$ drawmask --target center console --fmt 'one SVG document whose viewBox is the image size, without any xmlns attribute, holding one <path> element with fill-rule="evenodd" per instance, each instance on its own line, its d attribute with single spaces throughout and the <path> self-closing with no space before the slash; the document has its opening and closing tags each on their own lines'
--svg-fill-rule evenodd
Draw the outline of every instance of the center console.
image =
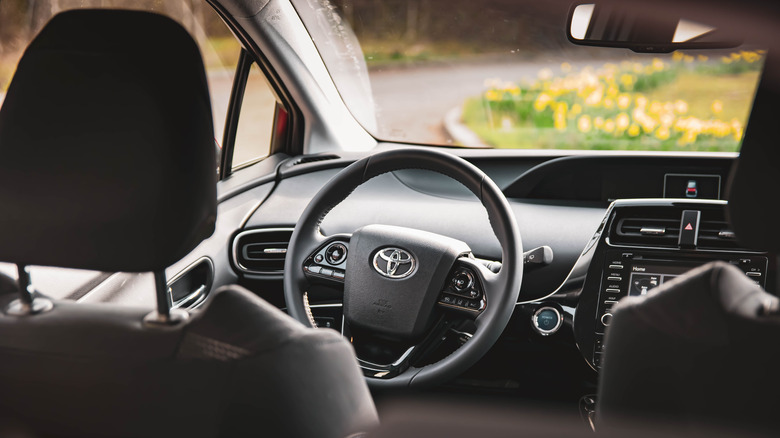
<svg viewBox="0 0 780 438">
<path fill-rule="evenodd" d="M 655 288 L 696 267 L 718 260 L 733 264 L 742 270 L 748 278 L 766 289 L 774 285 L 774 260 L 767 254 L 741 248 L 725 219 L 725 201 L 697 201 L 663 199 L 659 200 L 617 200 L 609 209 L 602 225 L 581 257 L 590 260 L 576 312 L 574 322 L 575 335 L 579 349 L 589 364 L 598 371 L 605 350 L 604 334 L 611 321 L 613 308 L 622 297 L 645 295 Z"/>
</svg>

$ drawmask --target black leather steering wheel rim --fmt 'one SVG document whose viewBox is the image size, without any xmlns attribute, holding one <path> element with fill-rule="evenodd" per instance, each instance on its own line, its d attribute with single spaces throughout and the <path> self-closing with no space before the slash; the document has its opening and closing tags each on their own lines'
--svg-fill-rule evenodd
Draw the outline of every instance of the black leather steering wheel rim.
<svg viewBox="0 0 780 438">
<path fill-rule="evenodd" d="M 517 222 L 506 198 L 496 184 L 478 168 L 465 160 L 452 154 L 431 149 L 417 148 L 405 148 L 384 151 L 359 160 L 344 169 L 326 183 L 310 202 L 298 221 L 289 243 L 284 270 L 284 294 L 289 314 L 302 323 L 311 326 L 311 320 L 304 298 L 308 283 L 303 271 L 304 260 L 310 256 L 312 249 L 329 239 L 321 234 L 320 225 L 330 210 L 341 202 L 360 185 L 372 178 L 388 172 L 405 169 L 424 169 L 440 173 L 461 183 L 479 199 L 487 212 L 491 227 L 501 245 L 502 253 L 502 266 L 499 272 L 491 277 L 492 287 L 489 304 L 475 320 L 477 329 L 472 338 L 449 356 L 435 363 L 419 368 L 411 368 L 390 380 L 367 378 L 370 385 L 380 387 L 428 386 L 440 383 L 459 375 L 483 356 L 496 341 L 509 321 L 518 298 L 523 272 L 522 245 Z"/>
</svg>

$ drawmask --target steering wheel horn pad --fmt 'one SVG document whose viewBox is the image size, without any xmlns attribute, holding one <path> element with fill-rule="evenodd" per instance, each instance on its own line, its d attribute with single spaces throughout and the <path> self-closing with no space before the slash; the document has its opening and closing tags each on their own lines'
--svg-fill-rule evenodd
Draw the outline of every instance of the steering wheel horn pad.
<svg viewBox="0 0 780 438">
<path fill-rule="evenodd" d="M 456 260 L 462 255 L 470 253 L 470 249 L 466 243 L 452 238 L 414 229 L 385 225 L 368 225 L 356 231 L 350 240 L 350 257 L 347 265 L 344 292 L 344 315 L 350 326 L 369 330 L 373 332 L 403 339 L 417 339 L 430 327 L 432 313 L 439 295 Z M 395 269 L 412 269 L 394 277 L 387 272 Z M 381 257 L 389 258 L 395 254 L 396 260 L 386 260 Z"/>
</svg>

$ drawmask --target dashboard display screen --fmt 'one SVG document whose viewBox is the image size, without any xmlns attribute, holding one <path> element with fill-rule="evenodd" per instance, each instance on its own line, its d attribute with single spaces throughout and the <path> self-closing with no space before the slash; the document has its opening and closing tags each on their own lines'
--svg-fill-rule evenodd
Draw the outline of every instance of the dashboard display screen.
<svg viewBox="0 0 780 438">
<path fill-rule="evenodd" d="M 635 296 L 646 295 L 648 291 L 695 267 L 697 265 L 671 265 L 649 264 L 636 264 L 631 267 L 629 296 Z"/>
</svg>

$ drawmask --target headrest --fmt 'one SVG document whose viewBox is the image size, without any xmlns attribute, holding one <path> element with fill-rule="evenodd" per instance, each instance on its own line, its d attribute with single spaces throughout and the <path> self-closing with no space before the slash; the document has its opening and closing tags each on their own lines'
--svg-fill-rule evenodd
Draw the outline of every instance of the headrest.
<svg viewBox="0 0 780 438">
<path fill-rule="evenodd" d="M 728 219 L 739 241 L 745 246 L 752 249 L 772 251 L 780 251 L 780 206 L 777 201 L 780 191 L 780 149 L 777 144 L 777 126 L 776 105 L 780 97 L 769 81 L 777 78 L 780 71 L 771 58 L 767 58 L 764 71 L 756 95 L 738 160 L 731 173 L 728 190 Z"/>
<path fill-rule="evenodd" d="M 57 14 L 31 43 L 20 61 L 0 112 L 0 261 L 110 271 L 147 271 L 163 269 L 184 256 L 213 232 L 216 216 L 216 165 L 213 150 L 214 134 L 206 77 L 198 46 L 181 26 L 166 17 L 146 12 L 107 10 L 78 10 Z"/>
</svg>

